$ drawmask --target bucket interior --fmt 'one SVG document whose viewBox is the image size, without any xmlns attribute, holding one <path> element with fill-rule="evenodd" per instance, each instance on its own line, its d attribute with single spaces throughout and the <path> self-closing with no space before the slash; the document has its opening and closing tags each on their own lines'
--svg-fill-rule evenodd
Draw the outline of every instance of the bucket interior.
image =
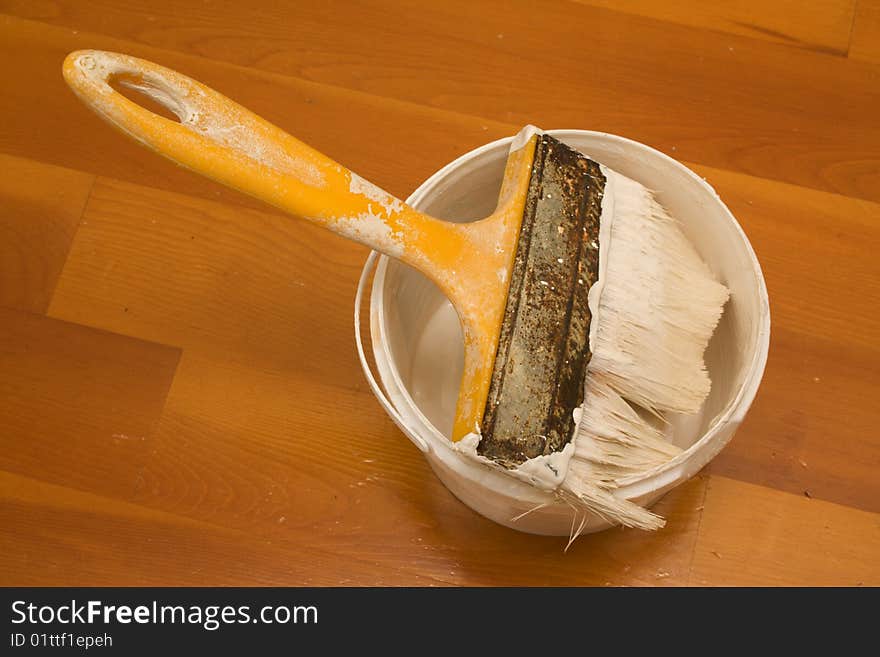
<svg viewBox="0 0 880 657">
<path fill-rule="evenodd" d="M 712 190 L 686 169 L 652 149 L 609 135 L 579 131 L 550 131 L 556 137 L 606 165 L 652 189 L 659 200 L 681 223 L 683 230 L 720 281 L 729 287 L 732 294 L 704 357 L 713 385 L 702 412 L 694 416 L 671 417 L 670 439 L 685 450 L 696 444 L 721 415 L 734 409 L 748 376 L 754 378 L 766 297 L 762 279 L 744 234 Z M 380 315 L 392 367 L 408 396 L 420 412 L 442 435 L 450 436 L 463 360 L 462 334 L 455 311 L 436 286 L 418 272 L 395 261 L 387 261 L 383 283 L 384 306 Z M 507 143 L 497 143 L 473 153 L 441 171 L 413 195 L 411 202 L 429 215 L 451 221 L 469 221 L 487 216 L 495 208 L 507 153 Z"/>
</svg>

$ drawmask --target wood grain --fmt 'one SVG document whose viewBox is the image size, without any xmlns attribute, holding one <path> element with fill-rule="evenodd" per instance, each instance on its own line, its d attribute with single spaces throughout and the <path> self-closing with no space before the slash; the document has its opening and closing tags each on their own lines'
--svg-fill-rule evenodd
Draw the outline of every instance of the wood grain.
<svg viewBox="0 0 880 657">
<path fill-rule="evenodd" d="M 691 2 L 683 0 L 574 0 L 589 5 L 704 29 L 746 36 L 792 46 L 845 55 L 849 45 L 850 31 L 857 2 L 853 0 L 820 0 L 806 4 L 795 0 L 781 0 L 771 3 L 754 0 L 729 0 L 725 2 Z"/>
<path fill-rule="evenodd" d="M 538 12 L 528 0 L 473 3 L 462 0 L 431 4 L 400 0 L 390 5 L 377 1 L 346 5 L 343 13 L 329 3 L 272 4 L 256 14 L 241 4 L 155 3 L 140 9 L 133 4 L 57 2 L 52 11 L 33 14 L 16 5 L 6 9 L 64 27 L 55 32 L 43 31 L 55 45 L 117 49 L 105 35 L 124 36 L 129 52 L 156 57 L 174 67 L 186 61 L 185 71 L 224 91 L 216 61 L 247 67 L 224 73 L 236 83 L 226 92 L 273 119 L 278 107 L 294 111 L 281 94 L 266 104 L 243 84 L 256 71 L 268 71 L 288 80 L 307 80 L 337 89 L 354 90 L 513 124 L 533 123 L 545 127 L 581 127 L 628 135 L 686 160 L 880 201 L 880 125 L 874 120 L 880 108 L 880 91 L 873 71 L 845 58 L 750 38 L 649 19 L 562 0 L 545 1 Z M 343 125 L 360 135 L 352 109 Z M 199 56 L 200 62 L 176 59 L 171 51 Z M 388 116 L 385 125 L 399 127 L 407 125 Z M 422 143 L 397 137 L 389 143 Z"/>
<path fill-rule="evenodd" d="M 306 545 L 284 548 L 268 537 L 255 540 L 253 536 L 112 499 L 0 472 L 0 494 L 5 501 L 0 507 L 0 584 L 7 586 L 161 586 L 276 585 L 282 583 L 319 586 L 399 584 L 403 580 L 415 585 L 437 585 L 445 582 L 420 575 L 405 565 L 358 561 L 317 551 Z"/>
<path fill-rule="evenodd" d="M 880 240 L 876 228 L 880 220 L 880 204 L 705 167 L 694 166 L 715 188 L 743 226 L 760 259 L 764 276 L 773 298 L 773 316 L 785 326 L 815 337 L 845 342 L 849 346 L 876 351 L 875 337 L 880 330 L 880 315 L 865 299 L 880 296 L 879 268 L 874 255 L 880 247 Z M 845 278 L 847 285 L 840 285 L 836 277 L 827 275 L 831 267 Z M 811 281 L 809 292 L 798 288 L 804 279 Z"/>
<path fill-rule="evenodd" d="M 2 469 L 82 489 L 126 496 L 133 492 L 139 472 L 149 452 L 150 441 L 180 354 L 175 349 L 28 313 L 0 308 L 0 415 L 3 419 L 0 435 L 0 465 Z"/>
<path fill-rule="evenodd" d="M 536 12 L 530 2 L 422 3 L 400 0 L 327 3 L 77 2 L 0 0 L 0 168 L 0 584 L 561 585 L 880 585 L 880 464 L 878 252 L 880 248 L 880 68 L 874 55 L 876 2 L 825 0 L 793 10 L 790 0 L 710 4 L 685 12 L 682 3 L 549 0 Z M 352 339 L 352 303 L 366 250 L 177 168 L 119 136 L 81 106 L 61 81 L 60 62 L 69 50 L 94 47 L 133 53 L 185 72 L 226 93 L 399 196 L 405 196 L 434 170 L 471 148 L 512 133 L 524 122 L 609 130 L 649 143 L 684 161 L 712 183 L 741 223 L 761 260 L 771 298 L 773 337 L 764 383 L 736 438 L 703 473 L 672 491 L 656 506 L 669 523 L 659 534 L 614 530 L 581 538 L 565 553 L 564 540 L 520 534 L 482 519 L 455 499 L 382 411 L 363 379 Z"/>
<path fill-rule="evenodd" d="M 879 372 L 877 354 L 842 347 L 839 343 L 807 337 L 782 328 L 774 332 L 772 347 L 761 391 L 740 431 L 732 442 L 711 466 L 712 472 L 799 494 L 807 493 L 815 497 L 875 512 L 880 511 L 880 487 L 876 474 L 880 465 L 880 442 L 872 428 L 877 422 L 877 412 L 872 400 L 876 398 Z"/>
<path fill-rule="evenodd" d="M 291 370 L 318 383 L 328 380 L 343 388 L 362 384 L 356 370 L 352 322 L 353 293 L 367 250 L 300 220 L 101 178 L 96 183 L 67 265 L 48 312 L 55 317 L 198 352 L 224 353 L 249 358 L 254 365 L 265 364 L 275 369 Z"/>
<path fill-rule="evenodd" d="M 859 0 L 853 23 L 849 54 L 849 58 L 875 63 L 880 63 L 880 0 Z"/>
<path fill-rule="evenodd" d="M 797 495 L 782 493 L 720 477 L 710 479 L 705 501 L 704 516 L 695 552 L 691 583 L 700 585 L 789 586 L 880 586 L 880 516 Z"/>
<path fill-rule="evenodd" d="M 681 583 L 686 574 L 699 517 L 692 511 L 702 503 L 704 482 L 698 479 L 665 500 L 660 509 L 670 516 L 669 530 L 646 539 L 639 532 L 615 531 L 585 539 L 565 554 L 563 539 L 520 535 L 493 524 L 464 507 L 431 474 L 420 453 L 399 434 L 365 392 L 346 396 L 332 390 L 318 390 L 293 398 L 283 393 L 291 387 L 279 384 L 277 374 L 257 372 L 232 363 L 191 362 L 184 358 L 157 436 L 156 451 L 144 470 L 144 481 L 135 499 L 141 504 L 193 518 L 290 541 L 361 556 L 382 554 L 394 562 L 421 564 L 419 570 L 435 572 L 450 582 L 484 584 L 541 582 L 546 584 Z M 507 572 L 503 555 L 515 550 L 521 563 L 516 572 Z M 233 395 L 241 401 L 221 416 L 216 409 Z M 310 418 L 300 409 L 311 408 Z M 204 380 L 214 382 L 206 391 Z"/>
<path fill-rule="evenodd" d="M 94 177 L 84 173 L 0 154 L 0 169 L 5 173 L 0 178 L 0 250 L 0 305 L 39 313 L 46 310 L 57 280 L 67 256 L 70 244 L 78 226 Z"/>
<path fill-rule="evenodd" d="M 77 48 L 98 48 L 129 52 L 181 71 L 234 98 L 242 104 L 393 193 L 405 196 L 441 165 L 486 142 L 510 134 L 512 126 L 486 120 L 476 121 L 463 115 L 190 56 L 135 45 L 123 40 L 80 33 L 0 15 L 0 56 L 17 65 L 6 67 L 7 89 L 0 97 L 0 151 L 158 188 L 173 189 L 204 198 L 266 210 L 266 205 L 172 165 L 111 130 L 78 101 L 64 83 L 59 69 L 66 54 Z M 53 103 L 33 102 L 35 93 L 53 99 Z M 402 147 L 409 156 L 403 161 L 398 153 Z"/>
<path fill-rule="evenodd" d="M 880 512 L 880 480 L 875 476 L 880 466 L 880 442 L 873 428 L 879 416 L 873 400 L 879 392 L 880 353 L 875 338 L 880 332 L 880 316 L 875 305 L 864 300 L 880 298 L 877 258 L 880 205 L 704 167 L 696 169 L 712 183 L 744 227 L 760 260 L 770 296 L 774 328 L 764 383 L 742 430 L 712 465 L 713 472 L 797 493 L 809 490 L 815 497 Z"/>
</svg>

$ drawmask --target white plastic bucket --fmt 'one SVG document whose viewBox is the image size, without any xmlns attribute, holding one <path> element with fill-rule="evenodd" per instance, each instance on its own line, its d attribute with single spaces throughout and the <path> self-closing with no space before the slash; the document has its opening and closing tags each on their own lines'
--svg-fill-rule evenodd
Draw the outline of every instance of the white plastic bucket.
<svg viewBox="0 0 880 657">
<path fill-rule="evenodd" d="M 450 432 L 462 360 L 462 341 L 456 313 L 435 286 L 417 271 L 373 252 L 364 267 L 356 301 L 355 324 L 362 366 L 376 397 L 403 432 L 422 450 L 437 476 L 463 503 L 491 520 L 527 533 L 569 535 L 573 510 L 564 503 L 505 474 L 468 460 L 452 450 L 446 436 Z M 705 357 L 713 386 L 699 416 L 673 418 L 673 442 L 685 450 L 661 469 L 623 482 L 615 495 L 649 506 L 666 492 L 694 475 L 726 445 L 743 419 L 759 387 L 769 350 L 770 319 L 768 297 L 759 263 L 741 227 L 711 187 L 685 166 L 648 146 L 611 134 L 578 130 L 554 130 L 549 133 L 600 162 L 654 190 L 659 201 L 682 223 L 683 229 L 715 274 L 732 293 Z M 453 221 L 468 221 L 489 215 L 495 206 L 511 137 L 475 149 L 434 173 L 406 201 L 432 216 Z M 376 381 L 364 352 L 359 322 L 362 297 L 374 266 L 375 273 L 369 299 L 372 351 L 381 385 Z M 589 518 L 585 532 L 599 531 L 609 525 L 597 517 Z"/>
</svg>

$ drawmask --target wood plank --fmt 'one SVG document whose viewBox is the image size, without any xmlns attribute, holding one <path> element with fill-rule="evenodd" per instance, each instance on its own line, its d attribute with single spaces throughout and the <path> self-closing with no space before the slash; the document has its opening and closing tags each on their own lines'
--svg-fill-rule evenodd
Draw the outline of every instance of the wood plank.
<svg viewBox="0 0 880 657">
<path fill-rule="evenodd" d="M 0 154 L 0 168 L 3 172 L 0 182 L 0 206 L 2 213 L 0 224 L 0 305 L 37 313 L 45 312 L 85 206 L 94 176 L 80 172 Z"/>
<path fill-rule="evenodd" d="M 880 586 L 880 515 L 719 477 L 713 475 L 709 481 L 694 559 L 690 583 L 694 585 L 736 586 Z"/>
<path fill-rule="evenodd" d="M 775 0 L 769 3 L 761 0 L 736 0 L 724 2 L 693 2 L 685 0 L 574 0 L 589 5 L 704 29 L 746 36 L 796 47 L 845 55 L 849 44 L 849 36 L 857 0 L 817 0 L 808 4 L 797 0 Z"/>
<path fill-rule="evenodd" d="M 847 345 L 877 352 L 876 337 L 880 331 L 880 313 L 873 304 L 865 303 L 865 299 L 880 297 L 880 269 L 875 256 L 880 247 L 877 227 L 880 222 L 880 204 L 798 187 L 706 167 L 694 166 L 695 170 L 711 183 L 742 225 L 759 258 L 771 298 L 771 309 L 774 323 L 820 339 L 840 341 Z"/>
<path fill-rule="evenodd" d="M 560 0 L 543 3 L 540 13 L 528 2 L 467 3 L 462 0 L 432 4 L 399 0 L 394 6 L 395 21 L 387 21 L 388 5 L 365 2 L 341 14 L 324 3 L 278 4 L 256 16 L 236 4 L 212 6 L 155 3 L 143 11 L 70 3 L 52 20 L 68 30 L 8 19 L 16 28 L 10 38 L 29 41 L 29 49 L 118 46 L 185 70 L 260 111 L 261 106 L 310 142 L 309 120 L 300 121 L 299 108 L 280 93 L 295 77 L 459 112 L 513 124 L 534 123 L 548 127 L 584 127 L 625 135 L 695 162 L 874 200 L 880 200 L 880 128 L 874 118 L 880 105 L 875 68 L 842 58 L 733 35 L 724 35 Z M 261 100 L 266 89 L 253 90 L 248 82 L 253 74 L 172 56 L 171 49 L 282 75 L 272 78 L 272 103 Z M 391 113 L 381 120 L 391 138 L 375 132 L 376 143 L 418 144 L 417 153 L 431 146 L 427 136 L 410 140 L 395 131 L 407 125 Z M 326 118 L 315 134 L 338 133 L 338 125 L 347 125 L 346 135 L 365 134 L 356 115 L 362 108 L 346 105 L 337 122 Z M 94 31 L 125 36 L 127 43 L 94 35 Z M 29 79 L 47 79 L 30 63 Z M 341 152 L 357 148 L 349 137 Z M 313 99 L 327 109 L 323 94 Z M 481 18 L 487 13 L 496 17 L 490 24 Z M 159 52 L 134 42 L 164 49 Z"/>
<path fill-rule="evenodd" d="M 849 58 L 875 63 L 880 63 L 880 0 L 859 0 L 852 28 L 852 33 L 849 51 Z"/>
<path fill-rule="evenodd" d="M 696 167 L 715 187 L 742 224 L 759 257 L 769 291 L 773 326 L 769 359 L 762 386 L 749 416 L 733 441 L 712 464 L 712 472 L 800 494 L 808 489 L 814 497 L 880 512 L 880 481 L 876 476 L 880 463 L 880 439 L 874 429 L 880 419 L 875 399 L 880 391 L 880 354 L 875 337 L 880 333 L 880 311 L 865 299 L 880 298 L 880 270 L 875 255 L 880 249 L 880 205 L 704 167 Z"/>
<path fill-rule="evenodd" d="M 401 584 L 435 585 L 444 583 L 419 574 L 408 564 L 364 563 L 342 555 L 316 552 L 307 543 L 284 547 L 271 538 L 250 535 L 148 509 L 133 504 L 0 472 L 0 582 L 5 586 L 231 586 L 307 585 L 318 586 Z"/>
<path fill-rule="evenodd" d="M 397 431 L 368 390 L 324 385 L 290 368 L 275 368 L 227 353 L 202 354 L 185 351 L 156 433 L 158 438 L 136 497 L 137 501 L 157 500 L 173 512 L 240 528 L 273 527 L 284 514 L 290 526 L 311 525 L 324 516 L 328 532 L 338 531 L 333 522 L 346 518 L 348 513 L 373 513 L 376 503 L 353 509 L 355 497 L 385 478 L 426 477 L 430 474 L 418 451 Z M 416 493 L 410 480 L 400 494 Z M 418 525 L 426 523 L 424 517 L 406 519 Z"/>
<path fill-rule="evenodd" d="M 116 335 L 20 311 L 0 308 L 0 468 L 6 470 L 87 490 L 127 496 L 134 491 L 137 475 L 149 452 L 150 440 L 180 354 L 176 349 Z"/>
<path fill-rule="evenodd" d="M 880 511 L 880 485 L 877 474 L 880 463 L 880 440 L 876 432 L 878 413 L 875 401 L 880 390 L 880 360 L 876 352 L 848 348 L 834 341 L 825 341 L 780 328 L 774 329 L 769 359 L 760 391 L 745 421 L 732 441 L 710 465 L 710 472 L 798 494 L 810 493 L 813 497 L 875 512 Z"/>
<path fill-rule="evenodd" d="M 0 66 L 7 84 L 0 98 L 0 151 L 142 184 L 267 211 L 267 206 L 169 163 L 111 129 L 82 105 L 64 83 L 59 70 L 66 53 L 78 48 L 99 48 L 132 53 L 181 70 L 230 96 L 386 189 L 404 197 L 438 168 L 472 148 L 513 132 L 510 126 L 356 92 L 339 89 L 150 48 L 136 47 L 131 42 L 0 16 Z"/>
<path fill-rule="evenodd" d="M 186 354 L 182 360 L 135 501 L 141 505 L 298 545 L 307 544 L 320 551 L 331 551 L 376 564 L 411 564 L 417 572 L 458 584 L 671 584 L 685 581 L 703 493 L 703 481 L 697 478 L 670 494 L 657 508 L 670 520 L 667 530 L 655 534 L 618 530 L 581 538 L 566 554 L 564 539 L 530 536 L 513 532 L 478 516 L 456 500 L 434 476 L 420 454 L 388 420 L 368 391 L 352 392 L 299 382 L 294 372 L 261 371 L 250 362 Z"/>
<path fill-rule="evenodd" d="M 135 337 L 192 350 L 243 355 L 274 369 L 290 369 L 318 384 L 324 382 L 347 388 L 362 384 L 353 342 L 352 307 L 357 280 L 368 250 L 300 220 L 101 178 L 94 185 L 92 197 L 49 310 L 51 316 Z"/>
</svg>

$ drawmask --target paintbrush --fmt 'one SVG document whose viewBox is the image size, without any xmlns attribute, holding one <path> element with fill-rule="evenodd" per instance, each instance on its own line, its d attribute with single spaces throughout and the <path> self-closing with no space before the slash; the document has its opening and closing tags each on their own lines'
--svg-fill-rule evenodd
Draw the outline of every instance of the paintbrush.
<svg viewBox="0 0 880 657">
<path fill-rule="evenodd" d="M 710 389 L 701 357 L 728 295 L 648 190 L 530 126 L 512 141 L 496 210 L 486 218 L 467 224 L 450 223 L 425 215 L 220 94 L 186 76 L 144 60 L 104 51 L 77 51 L 66 57 L 63 70 L 67 83 L 89 108 L 127 135 L 178 164 L 406 263 L 429 277 L 451 301 L 460 319 L 464 341 L 464 365 L 451 437 L 464 458 L 475 458 L 621 524 L 654 529 L 663 521 L 637 505 L 613 497 L 614 482 L 621 476 L 655 467 L 677 453 L 649 415 L 672 411 L 695 412 Z M 175 114 L 177 121 L 157 115 L 115 91 L 111 83 L 142 92 Z"/>
</svg>

